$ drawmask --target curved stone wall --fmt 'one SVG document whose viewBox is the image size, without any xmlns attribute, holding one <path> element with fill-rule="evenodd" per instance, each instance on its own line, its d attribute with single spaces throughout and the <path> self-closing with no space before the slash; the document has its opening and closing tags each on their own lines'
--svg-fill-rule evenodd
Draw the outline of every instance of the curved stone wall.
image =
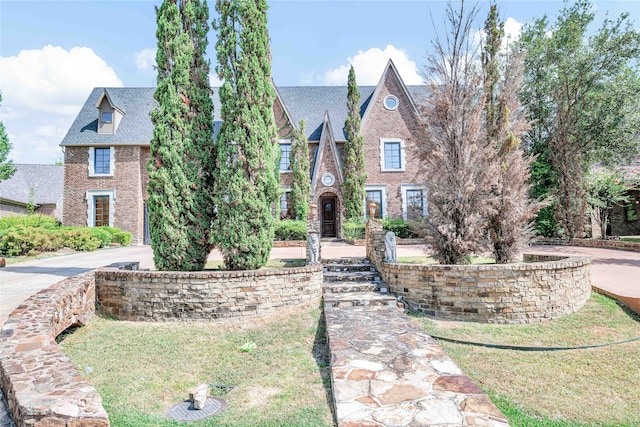
<svg viewBox="0 0 640 427">
<path fill-rule="evenodd" d="M 541 238 L 530 242 L 533 246 L 538 245 L 571 246 L 607 249 L 620 250 L 635 252 L 640 252 L 640 242 L 635 242 L 625 241 L 617 239 L 563 239 Z"/>
<path fill-rule="evenodd" d="M 568 257 L 524 254 L 524 263 L 500 265 L 413 265 L 394 263 L 383 263 L 377 267 L 392 294 L 401 297 L 411 308 L 440 319 L 497 323 L 527 323 L 544 321 L 575 312 L 585 304 L 591 293 L 590 260 L 585 257 Z"/>
<path fill-rule="evenodd" d="M 305 304 L 313 300 L 320 301 L 323 281 L 321 264 L 296 268 L 268 269 L 252 271 L 161 272 L 157 271 L 133 271 L 114 268 L 103 268 L 95 271 L 97 307 L 103 312 L 122 320 L 143 321 L 198 321 L 250 316 L 271 313 L 283 307 Z"/>
<path fill-rule="evenodd" d="M 67 328 L 86 324 L 95 311 L 95 290 L 93 272 L 69 278 L 55 284 L 29 298 L 10 315 L 0 334 L 0 381 L 17 426 L 68 426 L 101 427 L 109 426 L 109 421 L 100 396 L 90 384 L 82 380 L 68 357 L 61 352 L 56 342 L 56 337 Z"/>
</svg>

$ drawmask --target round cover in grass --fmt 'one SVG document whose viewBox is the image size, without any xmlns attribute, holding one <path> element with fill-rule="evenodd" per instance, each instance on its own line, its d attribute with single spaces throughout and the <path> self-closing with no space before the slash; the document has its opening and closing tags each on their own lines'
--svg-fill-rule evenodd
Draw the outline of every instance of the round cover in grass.
<svg viewBox="0 0 640 427">
<path fill-rule="evenodd" d="M 218 414 L 225 410 L 228 404 L 223 399 L 215 397 L 208 397 L 203 408 L 199 410 L 193 408 L 193 403 L 188 400 L 174 405 L 166 414 L 167 418 L 181 422 L 195 421 L 204 419 Z"/>
</svg>

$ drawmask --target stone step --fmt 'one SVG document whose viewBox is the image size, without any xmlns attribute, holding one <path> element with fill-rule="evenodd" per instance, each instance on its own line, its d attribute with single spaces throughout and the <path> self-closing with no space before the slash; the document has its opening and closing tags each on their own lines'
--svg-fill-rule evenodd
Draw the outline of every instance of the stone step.
<svg viewBox="0 0 640 427">
<path fill-rule="evenodd" d="M 324 259 L 323 262 L 324 265 L 331 264 L 340 264 L 344 265 L 357 264 L 370 264 L 370 260 L 365 257 L 345 257 L 341 258 L 329 259 Z"/>
<path fill-rule="evenodd" d="M 387 294 L 383 295 L 374 293 L 343 293 L 341 294 L 332 294 L 324 296 L 324 304 L 325 308 L 330 307 L 334 308 L 355 307 L 360 307 L 364 306 L 371 307 L 376 307 L 380 306 L 389 307 L 399 307 L 396 298 Z"/>
<path fill-rule="evenodd" d="M 374 266 L 369 263 L 355 263 L 351 264 L 333 263 L 324 263 L 323 268 L 325 272 L 343 272 L 366 271 L 371 272 L 376 271 Z"/>
<path fill-rule="evenodd" d="M 381 281 L 380 275 L 376 272 L 355 271 L 357 272 L 325 272 L 323 275 L 325 283 L 326 282 L 357 281 L 370 281 L 376 283 Z"/>
<path fill-rule="evenodd" d="M 330 294 L 337 294 L 351 292 L 353 293 L 358 292 L 375 292 L 378 288 L 379 283 L 375 283 L 371 281 L 339 281 L 335 282 L 326 282 L 323 287 L 325 295 Z"/>
</svg>

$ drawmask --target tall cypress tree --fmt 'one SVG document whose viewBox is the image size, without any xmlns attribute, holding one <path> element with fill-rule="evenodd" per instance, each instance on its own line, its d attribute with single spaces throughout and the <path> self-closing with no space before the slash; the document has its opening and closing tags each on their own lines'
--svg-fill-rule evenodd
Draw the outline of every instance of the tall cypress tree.
<svg viewBox="0 0 640 427">
<path fill-rule="evenodd" d="M 278 201 L 279 187 L 278 164 L 279 150 L 276 143 L 276 131 L 273 109 L 276 94 L 271 82 L 271 60 L 267 22 L 267 0 L 217 0 L 216 7 L 219 17 L 213 24 L 219 34 L 216 46 L 218 63 L 216 70 L 223 83 L 219 91 L 222 123 L 216 142 L 217 158 L 215 173 L 215 191 L 217 215 L 216 227 L 212 237 L 223 255 L 225 268 L 231 270 L 258 269 L 266 263 L 273 243 L 274 231 L 274 219 L 270 208 Z"/>
<path fill-rule="evenodd" d="M 8 155 L 12 147 L 5 130 L 4 124 L 0 120 L 0 181 L 9 179 L 15 172 L 16 169 L 11 160 L 7 160 Z M 0 95 L 0 104 L 2 100 L 1 92 Z"/>
<path fill-rule="evenodd" d="M 360 132 L 361 119 L 360 112 L 360 93 L 357 86 L 355 72 L 353 66 L 351 66 L 348 78 L 348 85 L 347 102 L 348 114 L 345 124 L 345 128 L 347 139 L 344 147 L 346 155 L 344 165 L 343 202 L 344 200 L 345 213 L 347 220 L 361 220 L 364 216 L 364 209 L 365 187 L 366 178 L 364 152 L 364 140 Z"/>
<path fill-rule="evenodd" d="M 298 128 L 294 129 L 293 133 L 294 139 L 291 152 L 291 164 L 293 179 L 290 198 L 291 209 L 295 219 L 302 220 L 306 220 L 308 214 L 311 188 L 310 181 L 310 159 L 308 145 L 305 133 L 305 124 L 303 120 L 300 120 Z"/>
<path fill-rule="evenodd" d="M 212 219 L 211 190 L 208 186 L 207 169 L 212 164 L 211 153 L 206 147 L 211 146 L 213 134 L 212 105 L 208 81 L 209 63 L 204 58 L 207 43 L 208 9 L 205 0 L 166 0 L 156 9 L 158 46 L 156 58 L 158 72 L 156 89 L 154 96 L 159 105 L 152 112 L 154 132 L 151 144 L 151 157 L 149 165 L 148 206 L 155 266 L 160 270 L 195 271 L 203 268 L 212 247 L 209 236 Z"/>
</svg>

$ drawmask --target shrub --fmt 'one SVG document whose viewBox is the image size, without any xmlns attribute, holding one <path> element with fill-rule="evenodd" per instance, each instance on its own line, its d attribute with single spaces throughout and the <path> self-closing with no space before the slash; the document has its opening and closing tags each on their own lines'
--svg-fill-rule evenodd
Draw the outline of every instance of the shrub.
<svg viewBox="0 0 640 427">
<path fill-rule="evenodd" d="M 285 220 L 276 221 L 274 229 L 275 233 L 275 240 L 306 240 L 307 236 L 307 232 L 306 221 L 299 220 L 295 220 L 283 219 Z"/>
<path fill-rule="evenodd" d="M 348 221 L 343 224 L 343 237 L 350 240 L 355 239 L 365 239 L 365 224 L 361 222 L 357 221 Z"/>
<path fill-rule="evenodd" d="M 101 240 L 93 234 L 89 228 L 66 228 L 59 231 L 64 240 L 64 246 L 79 251 L 93 251 L 100 247 Z"/>
<path fill-rule="evenodd" d="M 11 256 L 34 255 L 40 252 L 57 250 L 63 247 L 62 240 L 57 237 L 55 231 L 51 231 L 41 228 L 18 226 L 0 231 L 0 254 L 4 256 Z"/>
<path fill-rule="evenodd" d="M 0 230 L 2 230 L 19 227 L 37 227 L 45 229 L 51 229 L 58 228 L 61 224 L 54 218 L 46 215 L 36 214 L 24 216 L 13 215 L 0 218 Z"/>
<path fill-rule="evenodd" d="M 398 238 L 414 238 L 418 236 L 414 231 L 410 222 L 408 222 L 402 219 L 394 219 L 385 218 L 383 221 L 383 229 L 386 231 L 393 231 Z"/>
<path fill-rule="evenodd" d="M 92 235 L 100 240 L 100 247 L 106 247 L 110 245 L 113 239 L 112 233 L 106 230 L 101 227 L 94 227 L 89 229 Z"/>
<path fill-rule="evenodd" d="M 132 237 L 132 233 L 128 232 L 120 231 L 119 232 L 115 232 L 112 236 L 112 242 L 115 243 L 119 244 L 122 246 L 127 246 L 131 243 Z"/>
</svg>

